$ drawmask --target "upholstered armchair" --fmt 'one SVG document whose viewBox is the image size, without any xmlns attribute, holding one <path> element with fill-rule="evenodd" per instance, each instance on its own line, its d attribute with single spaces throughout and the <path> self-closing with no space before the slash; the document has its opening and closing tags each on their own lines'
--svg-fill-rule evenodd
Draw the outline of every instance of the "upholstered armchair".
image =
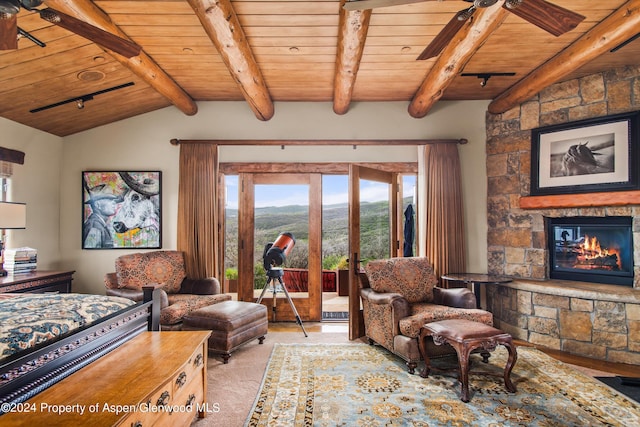
<svg viewBox="0 0 640 427">
<path fill-rule="evenodd" d="M 161 288 L 161 300 L 160 325 L 162 330 L 181 330 L 183 316 L 203 307 L 232 299 L 230 295 L 222 294 L 220 284 L 216 278 L 196 279 L 187 278 L 185 268 L 183 251 L 152 251 L 152 252 L 128 254 L 118 257 L 115 262 L 115 272 L 105 274 L 106 295 L 120 296 L 136 301 L 142 301 L 143 295 L 142 286 L 154 285 Z"/>
<path fill-rule="evenodd" d="M 418 342 L 421 327 L 426 323 L 448 319 L 466 319 L 492 325 L 493 318 L 490 312 L 476 308 L 476 300 L 473 292 L 465 288 L 447 289 L 436 287 L 438 282 L 428 258 L 420 257 L 409 257 L 369 261 L 361 277 L 362 286 L 361 295 L 366 336 L 371 344 L 376 343 L 405 360 L 409 372 L 413 374 L 418 363 L 421 359 Z M 427 350 L 430 358 L 441 356 L 455 352 L 449 345 L 435 345 L 432 341 L 427 343 Z"/>
</svg>

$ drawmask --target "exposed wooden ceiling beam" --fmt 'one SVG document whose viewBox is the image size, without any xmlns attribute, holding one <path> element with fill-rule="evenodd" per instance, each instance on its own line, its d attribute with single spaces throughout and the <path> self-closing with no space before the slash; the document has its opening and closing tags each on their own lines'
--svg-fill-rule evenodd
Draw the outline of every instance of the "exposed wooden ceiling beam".
<svg viewBox="0 0 640 427">
<path fill-rule="evenodd" d="M 412 117 L 421 118 L 425 116 L 433 106 L 443 95 L 445 91 L 473 55 L 482 45 L 493 31 L 499 27 L 510 12 L 501 7 L 497 6 L 483 9 L 479 9 L 444 49 L 437 59 L 410 103 L 409 108 L 409 113 Z"/>
<path fill-rule="evenodd" d="M 369 26 L 370 18 L 372 13 L 371 9 L 366 10 L 346 11 L 343 7 L 345 0 L 342 0 L 340 4 L 340 17 L 338 41 L 338 49 L 335 67 L 333 104 L 333 109 L 336 114 L 344 114 L 348 111 L 358 71 L 364 48 Z"/>
<path fill-rule="evenodd" d="M 260 69 L 254 57 L 248 42 L 230 0 L 188 0 L 194 10 L 205 30 L 220 54 L 229 71 L 238 84 L 244 96 L 257 118 L 265 121 L 271 119 L 274 113 L 274 105 Z"/>
<path fill-rule="evenodd" d="M 125 57 L 106 49 L 114 58 L 142 79 L 159 93 L 165 97 L 186 115 L 193 115 L 197 113 L 197 106 L 195 102 L 158 64 L 143 51 L 137 56 L 130 58 Z M 46 5 L 54 9 L 77 18 L 96 27 L 117 35 L 122 38 L 130 40 L 128 36 L 114 24 L 108 16 L 90 0 L 44 0 Z"/>
<path fill-rule="evenodd" d="M 503 113 L 529 99 L 546 87 L 553 84 L 590 61 L 612 49 L 638 33 L 640 26 L 640 0 L 630 0 L 617 10 L 565 49 L 536 69 L 509 89 L 498 96 L 489 104 L 488 111 L 494 114 Z"/>
</svg>

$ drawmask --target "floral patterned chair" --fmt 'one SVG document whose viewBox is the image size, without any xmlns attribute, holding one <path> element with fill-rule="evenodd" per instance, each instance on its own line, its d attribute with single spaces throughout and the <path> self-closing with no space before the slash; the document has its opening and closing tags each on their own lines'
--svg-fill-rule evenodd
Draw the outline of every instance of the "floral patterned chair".
<svg viewBox="0 0 640 427">
<path fill-rule="evenodd" d="M 220 282 L 216 278 L 196 279 L 187 278 L 185 268 L 183 251 L 153 251 L 149 252 L 129 254 L 118 257 L 115 262 L 116 271 L 105 275 L 106 294 L 123 297 L 136 301 L 142 301 L 143 295 L 142 286 L 153 285 L 160 287 L 163 291 L 160 318 L 161 330 L 180 330 L 182 326 L 182 317 L 200 308 L 232 299 L 230 295 L 221 293 Z"/>
<path fill-rule="evenodd" d="M 476 308 L 476 300 L 473 292 L 465 288 L 448 289 L 436 287 L 437 279 L 428 258 L 418 257 L 409 257 L 369 261 L 361 277 L 362 284 L 361 295 L 366 336 L 371 344 L 377 343 L 406 361 L 409 373 L 413 374 L 418 363 L 421 359 L 418 343 L 421 328 L 425 323 L 449 319 L 465 319 L 492 325 L 493 318 L 490 312 Z M 430 358 L 456 353 L 450 345 L 436 345 L 432 342 L 427 342 L 427 350 Z"/>
</svg>

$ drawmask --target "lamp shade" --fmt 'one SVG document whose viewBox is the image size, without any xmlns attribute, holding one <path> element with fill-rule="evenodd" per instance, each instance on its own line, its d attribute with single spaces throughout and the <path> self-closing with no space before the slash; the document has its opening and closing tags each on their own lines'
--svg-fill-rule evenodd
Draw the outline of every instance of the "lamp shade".
<svg viewBox="0 0 640 427">
<path fill-rule="evenodd" d="M 26 203 L 0 202 L 0 229 L 22 229 L 26 228 Z"/>
</svg>

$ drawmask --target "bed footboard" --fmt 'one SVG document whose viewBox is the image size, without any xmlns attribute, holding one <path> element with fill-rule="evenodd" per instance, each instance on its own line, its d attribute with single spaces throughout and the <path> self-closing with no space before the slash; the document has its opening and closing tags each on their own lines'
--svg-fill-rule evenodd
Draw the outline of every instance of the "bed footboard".
<svg viewBox="0 0 640 427">
<path fill-rule="evenodd" d="M 122 310 L 72 334 L 5 362 L 0 365 L 0 406 L 5 407 L 4 403 L 15 404 L 23 402 L 38 393 L 68 376 L 121 345 L 145 330 L 159 330 L 159 291 L 145 290 L 145 301 Z M 0 408 L 0 416 L 4 413 Z"/>
</svg>

